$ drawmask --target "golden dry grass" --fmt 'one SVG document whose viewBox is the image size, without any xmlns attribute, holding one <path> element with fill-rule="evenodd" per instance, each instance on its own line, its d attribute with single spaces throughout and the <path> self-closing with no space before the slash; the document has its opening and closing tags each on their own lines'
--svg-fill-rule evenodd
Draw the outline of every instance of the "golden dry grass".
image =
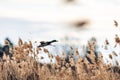
<svg viewBox="0 0 120 80">
<path fill-rule="evenodd" d="M 37 48 L 36 51 L 33 49 L 32 44 L 31 42 L 24 42 L 20 39 L 19 38 L 18 45 L 19 46 L 14 46 L 14 48 L 12 51 L 13 56 L 10 60 L 9 56 L 4 55 L 0 62 L 0 80 L 120 80 L 120 68 L 119 66 L 113 67 L 111 64 L 107 65 L 102 62 L 102 58 L 103 58 L 102 54 L 99 53 L 97 61 L 94 51 L 94 45 L 92 45 L 88 46 L 90 51 L 90 54 L 85 55 L 91 60 L 92 64 L 85 58 L 80 57 L 78 49 L 76 49 L 76 55 L 79 56 L 79 59 L 75 60 L 74 61 L 73 54 L 70 54 L 68 59 L 66 62 L 66 55 L 63 51 L 63 56 L 61 57 L 57 55 L 58 56 L 54 56 L 57 62 L 55 63 L 51 63 L 47 64 L 45 63 L 43 64 L 36 61 L 35 58 L 36 54 L 38 54 L 41 49 L 42 48 Z M 44 49 L 45 54 L 48 54 L 50 58 L 54 58 L 53 57 L 49 52 L 47 49 Z M 29 55 L 30 53 L 34 53 L 34 57 L 30 57 Z M 117 56 L 115 52 L 113 52 L 113 55 L 116 56 Z M 112 55 L 111 55 L 108 56 L 112 59 Z M 41 57 L 41 59 L 44 59 L 44 57 Z M 117 60 L 116 63 L 117 64 L 118 64 Z"/>
</svg>

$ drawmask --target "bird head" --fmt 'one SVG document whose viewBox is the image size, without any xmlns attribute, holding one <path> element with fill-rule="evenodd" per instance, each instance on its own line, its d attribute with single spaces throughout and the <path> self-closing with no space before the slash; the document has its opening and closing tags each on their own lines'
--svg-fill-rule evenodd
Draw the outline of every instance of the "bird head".
<svg viewBox="0 0 120 80">
<path fill-rule="evenodd" d="M 58 40 L 52 40 L 52 42 L 58 42 Z"/>
</svg>

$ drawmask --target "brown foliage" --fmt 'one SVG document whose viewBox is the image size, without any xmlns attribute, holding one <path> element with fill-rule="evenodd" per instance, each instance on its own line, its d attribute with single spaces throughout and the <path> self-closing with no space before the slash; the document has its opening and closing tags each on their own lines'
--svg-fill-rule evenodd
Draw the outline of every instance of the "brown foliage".
<svg viewBox="0 0 120 80">
<path fill-rule="evenodd" d="M 36 59 L 29 56 L 30 52 L 31 54 L 32 47 L 32 43 L 30 41 L 29 43 L 25 42 L 25 43 L 20 40 L 18 46 L 14 46 L 13 52 L 14 52 L 12 59 L 9 58 L 9 56 L 5 56 L 5 54 L 2 60 L 1 58 L 0 65 L 0 79 L 3 80 L 119 80 L 120 78 L 120 68 L 119 66 L 113 67 L 109 65 L 104 64 L 102 61 L 102 55 L 100 54 L 99 53 L 98 58 L 99 59 L 95 60 L 94 48 L 91 44 L 90 50 L 90 54 L 89 54 L 86 56 L 90 58 L 89 59 L 94 63 L 92 64 L 85 58 L 79 57 L 79 59 L 75 60 L 70 55 L 69 60 L 69 62 L 66 62 L 65 59 L 64 59 L 57 55 L 58 56 L 52 56 L 56 58 L 56 63 L 43 64 L 36 61 Z M 77 48 L 75 53 L 79 56 L 79 53 Z M 44 52 L 48 53 L 50 52 L 46 49 L 44 49 Z M 64 52 L 63 51 L 63 56 L 66 56 Z M 110 55 L 109 56 L 112 60 L 112 55 Z M 116 64 L 119 65 L 117 61 L 116 60 Z M 115 52 L 112 53 L 116 56 Z M 44 57 L 41 57 L 41 59 L 44 59 Z M 32 51 L 33 53 L 37 53 L 33 51 Z M 42 49 L 37 49 L 40 50 Z"/>
</svg>

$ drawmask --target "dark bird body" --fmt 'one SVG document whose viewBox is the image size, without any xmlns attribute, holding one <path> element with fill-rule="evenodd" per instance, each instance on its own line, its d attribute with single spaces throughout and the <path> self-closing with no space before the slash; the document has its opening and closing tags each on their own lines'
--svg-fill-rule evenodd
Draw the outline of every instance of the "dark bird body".
<svg viewBox="0 0 120 80">
<path fill-rule="evenodd" d="M 51 41 L 46 41 L 48 42 L 43 41 L 39 42 L 42 43 L 37 47 L 44 47 L 50 45 L 52 44 L 50 43 L 59 42 L 57 40 L 53 40 Z"/>
</svg>

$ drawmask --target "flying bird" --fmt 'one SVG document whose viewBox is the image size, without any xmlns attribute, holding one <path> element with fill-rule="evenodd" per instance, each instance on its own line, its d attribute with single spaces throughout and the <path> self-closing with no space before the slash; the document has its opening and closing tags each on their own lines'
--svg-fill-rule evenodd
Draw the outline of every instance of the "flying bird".
<svg viewBox="0 0 120 80">
<path fill-rule="evenodd" d="M 77 29 L 85 29 L 87 25 L 88 26 L 90 23 L 90 21 L 86 19 L 82 20 L 75 20 L 71 22 L 70 23 L 71 27 L 73 27 Z"/>
<path fill-rule="evenodd" d="M 51 41 L 46 41 L 48 42 L 42 41 L 41 41 L 39 46 L 37 47 L 44 47 L 50 45 L 52 44 L 50 43 L 59 42 L 57 40 L 53 40 Z"/>
<path fill-rule="evenodd" d="M 118 27 L 118 23 L 115 19 L 114 22 L 115 27 Z"/>
</svg>

